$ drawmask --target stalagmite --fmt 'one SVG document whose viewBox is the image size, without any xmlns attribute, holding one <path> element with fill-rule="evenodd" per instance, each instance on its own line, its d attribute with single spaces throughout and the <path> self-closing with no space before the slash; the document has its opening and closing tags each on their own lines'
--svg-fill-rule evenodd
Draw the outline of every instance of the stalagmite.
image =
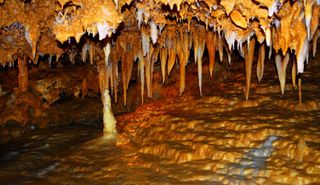
<svg viewBox="0 0 320 185">
<path fill-rule="evenodd" d="M 281 54 L 277 54 L 275 59 L 277 71 L 278 76 L 280 84 L 281 91 L 282 95 L 284 94 L 286 79 L 286 71 L 287 65 L 289 61 L 290 56 L 289 53 L 287 53 L 284 58 L 282 62 L 282 59 Z"/>
<path fill-rule="evenodd" d="M 213 73 L 215 65 L 215 61 L 216 47 L 216 34 L 213 32 L 209 31 L 206 35 L 207 36 L 206 39 L 206 44 L 209 56 L 209 68 L 210 78 L 212 78 Z"/>
<path fill-rule="evenodd" d="M 24 57 L 25 59 L 23 59 L 19 57 L 18 60 L 18 67 L 19 71 L 18 82 L 19 91 L 23 92 L 28 90 L 28 65 L 26 61 L 26 57 Z"/>
<path fill-rule="evenodd" d="M 260 45 L 259 52 L 259 56 L 257 66 L 257 77 L 259 82 L 260 82 L 263 76 L 264 71 L 264 67 L 265 53 L 265 49 L 266 47 L 264 43 Z"/>
<path fill-rule="evenodd" d="M 296 61 L 294 60 L 293 59 L 292 69 L 291 74 L 292 72 L 292 84 L 294 89 L 296 89 L 296 83 L 297 69 Z"/>
<path fill-rule="evenodd" d="M 109 90 L 107 89 L 105 89 L 103 95 L 103 114 L 104 132 L 107 133 L 116 133 L 116 120 L 112 112 L 111 105 L 111 99 L 109 94 Z"/>
<path fill-rule="evenodd" d="M 73 51 L 72 50 L 69 54 L 69 59 L 72 64 L 75 64 L 75 58 L 77 53 Z"/>
<path fill-rule="evenodd" d="M 250 40 L 251 41 L 246 43 L 249 45 L 248 50 L 244 45 L 245 62 L 246 80 L 246 86 L 244 91 L 246 100 L 248 100 L 249 96 L 249 95 L 251 80 L 252 66 L 254 54 L 255 45 L 256 41 L 255 38 L 253 38 Z"/>
<path fill-rule="evenodd" d="M 162 82 L 164 85 L 166 75 L 166 71 L 167 59 L 168 58 L 167 55 L 168 55 L 167 53 L 167 49 L 163 48 L 161 48 L 160 54 L 161 70 L 162 78 Z"/>
</svg>

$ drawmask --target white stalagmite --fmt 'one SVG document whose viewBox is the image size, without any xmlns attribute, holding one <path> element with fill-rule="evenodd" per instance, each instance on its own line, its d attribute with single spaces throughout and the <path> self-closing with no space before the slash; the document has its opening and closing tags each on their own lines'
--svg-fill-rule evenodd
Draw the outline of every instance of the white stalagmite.
<svg viewBox="0 0 320 185">
<path fill-rule="evenodd" d="M 289 61 L 290 56 L 289 53 L 287 53 L 284 58 L 282 62 L 282 58 L 281 54 L 277 54 L 275 58 L 276 65 L 277 69 L 277 72 L 280 84 L 281 91 L 282 95 L 284 94 L 286 79 L 286 71 L 287 65 Z"/>
<path fill-rule="evenodd" d="M 259 82 L 260 82 L 263 76 L 264 70 L 265 53 L 265 51 L 266 46 L 263 42 L 260 46 L 259 51 L 259 56 L 257 66 L 257 77 Z"/>
<path fill-rule="evenodd" d="M 103 106 L 103 116 L 104 132 L 111 133 L 116 133 L 116 120 L 112 112 L 111 105 L 111 99 L 109 94 L 109 90 L 107 89 L 105 89 L 103 96 L 103 101 L 104 99 Z"/>
</svg>

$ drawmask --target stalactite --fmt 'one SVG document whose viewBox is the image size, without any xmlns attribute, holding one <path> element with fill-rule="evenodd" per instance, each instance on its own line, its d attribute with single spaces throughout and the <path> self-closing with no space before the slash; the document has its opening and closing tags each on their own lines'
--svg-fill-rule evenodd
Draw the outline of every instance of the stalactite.
<svg viewBox="0 0 320 185">
<path fill-rule="evenodd" d="M 166 77 L 165 79 L 166 75 L 166 68 L 168 55 L 167 50 L 168 49 L 162 48 L 161 47 L 160 54 L 161 69 L 162 79 L 162 83 L 164 84 Z"/>
<path fill-rule="evenodd" d="M 151 82 L 153 82 L 153 77 L 154 67 L 154 63 L 158 61 L 158 60 L 160 49 L 159 45 L 155 45 L 157 46 L 154 46 L 154 50 L 152 54 L 151 61 L 151 68 L 150 66 L 151 70 Z"/>
<path fill-rule="evenodd" d="M 248 50 L 244 45 L 245 62 L 246 80 L 245 97 L 247 101 L 249 97 L 249 96 L 251 80 L 252 66 L 254 54 L 255 45 L 256 41 L 255 38 L 253 38 L 250 40 L 251 41 L 246 43 L 249 45 Z"/>
<path fill-rule="evenodd" d="M 260 45 L 259 52 L 259 56 L 257 66 L 257 77 L 259 82 L 260 82 L 263 76 L 264 70 L 265 53 L 265 50 L 266 46 L 264 42 L 263 44 Z"/>
<path fill-rule="evenodd" d="M 307 31 L 305 26 L 302 20 L 298 20 L 293 26 L 293 29 L 299 30 L 298 36 L 298 41 L 296 45 L 296 53 L 297 65 L 297 69 L 298 73 L 303 73 L 304 69 L 304 62 L 308 62 L 309 48 L 309 44 L 307 36 Z"/>
<path fill-rule="evenodd" d="M 48 60 L 49 66 L 50 69 L 52 66 L 52 54 L 50 54 L 49 57 L 49 62 Z"/>
<path fill-rule="evenodd" d="M 24 92 L 28 90 L 28 65 L 26 59 L 26 57 L 23 58 L 25 59 L 23 59 L 19 57 L 18 60 L 18 66 L 19 72 L 18 81 L 18 85 L 19 91 Z"/>
<path fill-rule="evenodd" d="M 286 71 L 287 65 L 289 61 L 290 56 L 289 53 L 287 53 L 284 58 L 282 62 L 282 58 L 281 54 L 277 54 L 275 59 L 277 70 L 277 72 L 280 84 L 281 91 L 282 95 L 284 94 L 286 79 Z"/>
<path fill-rule="evenodd" d="M 271 40 L 269 48 L 269 52 L 268 56 L 269 60 L 271 59 L 273 48 L 273 41 L 275 33 L 275 29 L 276 28 L 272 27 L 271 32 Z"/>
<path fill-rule="evenodd" d="M 299 93 L 298 91 L 299 104 L 303 103 L 302 102 L 302 80 L 300 76 L 298 79 L 298 89 Z"/>
<path fill-rule="evenodd" d="M 36 54 L 35 59 L 34 61 L 33 59 L 33 62 L 36 66 L 38 64 L 39 60 L 39 54 Z M 58 58 L 57 56 L 57 60 L 58 62 Z"/>
<path fill-rule="evenodd" d="M 218 48 L 220 60 L 221 64 L 223 61 L 223 46 L 224 42 L 223 44 L 223 38 L 222 37 L 218 37 Z"/>
<path fill-rule="evenodd" d="M 199 30 L 195 29 L 193 31 L 193 43 L 194 57 L 194 61 L 196 65 L 198 57 L 199 39 L 199 36 L 197 31 Z"/>
<path fill-rule="evenodd" d="M 141 101 L 143 106 L 144 100 L 144 91 L 145 79 L 144 81 L 145 74 L 145 70 L 144 72 L 145 66 L 145 60 L 142 53 L 140 53 L 139 56 L 139 67 L 140 75 L 139 73 L 140 78 L 141 92 Z"/>
<path fill-rule="evenodd" d="M 110 61 L 107 67 L 107 88 L 108 88 L 111 95 L 113 94 L 114 86 L 113 80 L 114 81 L 112 73 L 113 63 L 114 62 Z"/>
<path fill-rule="evenodd" d="M 176 30 L 175 26 L 170 26 L 172 27 L 168 27 L 168 36 L 166 42 L 166 48 L 168 48 L 168 54 L 167 71 L 168 75 L 170 75 L 171 71 L 172 70 L 175 63 L 176 57 Z"/>
<path fill-rule="evenodd" d="M 94 43 L 90 43 L 89 52 L 89 54 L 90 64 L 93 65 L 93 62 L 95 54 L 95 48 Z"/>
<path fill-rule="evenodd" d="M 306 1 L 305 6 L 305 22 L 307 30 L 308 40 L 310 41 L 312 39 L 311 32 L 311 27 L 310 29 L 311 24 L 312 12 L 313 14 L 312 10 L 312 7 L 314 3 L 314 1 Z"/>
<path fill-rule="evenodd" d="M 319 34 L 319 30 L 318 28 L 314 35 L 312 41 L 313 46 L 312 49 L 312 53 L 313 57 L 315 57 L 317 48 L 317 41 L 319 37 L 320 33 Z"/>
<path fill-rule="evenodd" d="M 87 59 L 87 54 L 89 50 L 89 46 L 90 47 L 88 43 L 89 42 L 85 42 L 82 47 L 81 56 L 82 61 L 85 63 Z"/>
<path fill-rule="evenodd" d="M 228 64 L 231 65 L 231 56 L 232 52 L 233 51 L 227 50 L 227 54 Z"/>
<path fill-rule="evenodd" d="M 199 44 L 197 50 L 197 59 L 198 75 L 198 80 L 199 86 L 200 96 L 202 96 L 202 59 L 204 51 L 205 44 L 206 38 L 205 33 L 206 35 L 206 30 L 204 29 L 199 29 L 198 36 L 198 42 Z"/>
<path fill-rule="evenodd" d="M 296 89 L 296 83 L 297 69 L 296 61 L 294 59 L 293 61 L 291 75 L 292 73 L 292 84 L 294 89 Z"/>
<path fill-rule="evenodd" d="M 146 78 L 147 92 L 147 96 L 148 98 L 152 98 L 151 80 L 151 57 L 149 57 L 153 54 L 153 50 L 154 50 L 152 45 L 151 44 L 149 51 L 149 52 L 145 57 L 145 72 Z"/>
<path fill-rule="evenodd" d="M 127 80 L 126 76 L 128 60 L 127 59 L 127 55 L 125 51 L 123 51 L 122 56 L 122 63 L 121 68 L 122 66 L 121 72 L 122 70 L 121 74 L 122 78 L 123 92 L 123 102 L 124 106 L 126 106 L 127 100 Z"/>
<path fill-rule="evenodd" d="M 114 78 L 113 82 L 114 90 L 113 94 L 114 94 L 115 103 L 117 103 L 118 97 L 117 92 L 118 94 L 118 74 L 117 76 L 118 70 L 118 61 L 114 60 L 113 59 L 114 63 L 112 70 L 113 80 Z"/>
<path fill-rule="evenodd" d="M 187 64 L 187 61 L 189 57 L 189 36 L 187 32 L 182 29 L 180 29 L 180 35 L 179 40 L 177 43 L 177 49 L 178 53 L 180 69 L 179 82 L 179 93 L 181 96 L 185 89 L 185 79 L 186 73 L 185 68 Z"/>
<path fill-rule="evenodd" d="M 206 37 L 207 35 L 206 40 L 206 44 L 209 56 L 209 70 L 210 78 L 212 78 L 215 65 L 215 61 L 216 47 L 216 37 L 217 39 L 216 33 L 215 33 L 211 31 L 209 31 L 208 33 L 207 31 Z"/>
</svg>

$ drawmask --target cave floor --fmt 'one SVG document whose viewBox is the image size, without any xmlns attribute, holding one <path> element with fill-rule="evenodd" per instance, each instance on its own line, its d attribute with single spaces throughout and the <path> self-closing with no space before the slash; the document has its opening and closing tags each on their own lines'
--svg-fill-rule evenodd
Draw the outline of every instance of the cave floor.
<svg viewBox="0 0 320 185">
<path fill-rule="evenodd" d="M 87 126 L 55 128 L 48 131 L 37 131 L 23 137 L 13 145 L 2 147 L 0 162 L 0 178 L 1 184 L 189 184 L 311 184 L 320 182 L 320 128 L 319 124 L 320 116 L 319 106 L 320 94 L 320 67 L 314 60 L 303 75 L 303 103 L 298 105 L 298 91 L 292 88 L 290 75 L 288 78 L 285 95 L 281 95 L 273 63 L 268 63 L 264 78 L 258 84 L 253 71 L 253 77 L 249 101 L 244 101 L 244 96 L 242 91 L 244 84 L 243 68 L 231 68 L 226 71 L 218 71 L 219 75 L 216 80 L 210 81 L 207 74 L 204 78 L 203 97 L 198 96 L 197 82 L 187 83 L 186 92 L 180 97 L 153 101 L 138 108 L 133 112 L 117 116 L 118 126 L 118 133 L 116 137 L 109 135 L 104 135 L 98 130 Z M 191 82 L 188 77 L 196 79 L 197 73 L 187 73 L 187 82 Z M 287 72 L 291 74 L 291 67 Z"/>
</svg>

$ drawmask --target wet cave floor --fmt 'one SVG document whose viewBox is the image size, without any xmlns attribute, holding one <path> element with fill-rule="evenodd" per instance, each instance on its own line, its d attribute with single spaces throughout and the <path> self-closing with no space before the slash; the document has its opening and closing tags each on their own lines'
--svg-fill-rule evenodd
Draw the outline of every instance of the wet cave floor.
<svg viewBox="0 0 320 185">
<path fill-rule="evenodd" d="M 320 113 L 319 109 L 320 91 L 320 66 L 316 60 L 311 60 L 303 77 L 303 103 L 298 105 L 298 90 L 292 88 L 291 81 L 291 69 L 290 64 L 287 70 L 287 82 L 285 94 L 281 95 L 274 64 L 266 61 L 266 69 L 262 81 L 258 84 L 255 74 L 254 66 L 249 101 L 245 101 L 243 92 L 244 82 L 243 62 L 232 67 L 228 67 L 224 64 L 217 64 L 217 69 L 213 80 L 209 79 L 206 67 L 204 71 L 203 96 L 199 96 L 196 70 L 187 73 L 185 93 L 181 96 L 171 96 L 170 91 L 165 99 L 151 101 L 137 108 L 134 112 L 118 115 L 117 120 L 118 134 L 114 137 L 110 135 L 103 135 L 101 130 L 85 126 L 58 127 L 53 129 L 35 131 L 22 137 L 12 145 L 2 145 L 0 163 L 0 184 L 157 184 L 295 184 L 316 184 L 320 182 Z"/>
</svg>

